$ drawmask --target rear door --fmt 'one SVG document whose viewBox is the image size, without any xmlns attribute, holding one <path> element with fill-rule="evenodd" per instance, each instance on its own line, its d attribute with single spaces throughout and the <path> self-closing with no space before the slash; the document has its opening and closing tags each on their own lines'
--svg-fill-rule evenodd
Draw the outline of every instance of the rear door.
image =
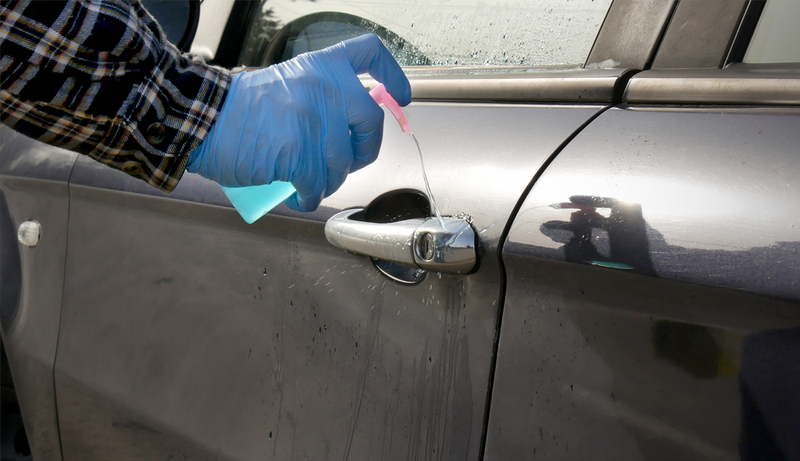
<svg viewBox="0 0 800 461">
<path fill-rule="evenodd" d="M 381 155 L 375 164 L 350 176 L 344 186 L 314 213 L 300 214 L 281 206 L 251 226 L 243 222 L 214 183 L 188 173 L 170 196 L 81 157 L 70 181 L 71 201 L 66 285 L 55 377 L 64 459 L 263 459 L 479 459 L 481 452 L 503 280 L 497 249 L 510 215 L 537 173 L 574 133 L 613 103 L 631 64 L 602 55 L 618 52 L 634 63 L 647 59 L 672 3 L 655 1 L 649 8 L 610 10 L 608 2 L 553 3 L 553 9 L 526 10 L 524 6 L 455 10 L 443 4 L 433 7 L 327 2 L 268 2 L 263 4 L 244 43 L 242 65 L 280 59 L 349 36 L 354 29 L 378 32 L 396 53 L 409 52 L 407 64 L 426 64 L 408 70 L 415 99 L 406 112 L 423 151 L 432 190 L 443 215 L 468 218 L 478 237 L 479 265 L 469 276 L 426 272 L 419 279 L 396 282 L 377 269 L 374 260 L 335 249 L 325 240 L 323 225 L 335 212 L 363 206 L 390 221 L 395 216 L 431 216 L 415 144 L 387 117 Z M 519 52 L 539 48 L 514 41 L 505 54 L 485 55 L 483 43 L 469 48 L 475 28 L 484 42 L 529 36 L 533 42 L 551 28 L 561 34 L 545 42 L 555 50 L 568 38 L 584 37 L 552 60 Z M 628 37 L 622 19 L 630 12 L 647 25 L 644 44 L 617 50 L 609 36 Z M 447 41 L 429 40 L 450 23 L 461 29 Z M 495 65 L 454 69 L 461 58 Z M 376 10 L 387 21 L 380 31 L 380 17 L 352 19 Z M 593 67 L 581 68 L 594 44 Z M 415 19 L 389 31 L 410 11 Z M 528 67 L 535 64 L 561 64 L 557 69 Z M 604 19 L 610 30 L 596 35 Z M 539 28 L 525 30 L 525 17 Z M 446 50 L 450 43 L 467 50 Z"/>
<path fill-rule="evenodd" d="M 508 285 L 503 309 L 497 366 L 488 428 L 487 459 L 797 459 L 798 449 L 797 359 L 800 319 L 800 152 L 800 71 L 795 43 L 796 2 L 767 2 L 746 2 L 680 2 L 651 69 L 637 74 L 629 83 L 622 104 L 601 114 L 565 148 L 537 181 L 516 216 L 502 250 Z"/>
</svg>

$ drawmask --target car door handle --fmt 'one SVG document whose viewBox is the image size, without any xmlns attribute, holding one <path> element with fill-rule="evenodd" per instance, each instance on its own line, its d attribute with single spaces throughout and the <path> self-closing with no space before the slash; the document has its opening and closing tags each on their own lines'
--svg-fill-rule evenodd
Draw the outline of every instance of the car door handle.
<svg viewBox="0 0 800 461">
<path fill-rule="evenodd" d="M 466 274 L 473 270 L 477 263 L 476 235 L 471 225 L 465 220 L 453 218 L 443 218 L 444 228 L 436 218 L 416 218 L 390 223 L 376 223 L 364 221 L 363 208 L 342 211 L 329 219 L 325 227 L 326 238 L 333 245 L 349 252 L 392 262 L 414 268 L 453 274 Z"/>
</svg>

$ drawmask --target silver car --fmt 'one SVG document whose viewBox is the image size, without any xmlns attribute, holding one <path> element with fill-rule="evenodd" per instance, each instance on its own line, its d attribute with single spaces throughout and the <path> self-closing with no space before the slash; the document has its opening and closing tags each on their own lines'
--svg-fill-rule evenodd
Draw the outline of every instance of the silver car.
<svg viewBox="0 0 800 461">
<path fill-rule="evenodd" d="M 354 174 L 313 213 L 296 213 L 281 205 L 252 225 L 245 224 L 215 183 L 189 173 L 170 195 L 80 155 L 47 146 L 0 127 L 0 243 L 2 247 L 2 339 L 12 377 L 4 376 L 3 459 L 30 456 L 39 460 L 510 460 L 514 459 L 673 460 L 800 459 L 800 134 L 800 2 L 793 0 L 613 0 L 472 1 L 204 0 L 191 51 L 229 68 L 263 67 L 362 33 L 377 33 L 404 66 L 414 94 L 406 115 L 419 142 L 432 192 L 447 226 L 436 225 L 414 142 L 387 115 L 381 154 L 374 164 Z"/>
</svg>

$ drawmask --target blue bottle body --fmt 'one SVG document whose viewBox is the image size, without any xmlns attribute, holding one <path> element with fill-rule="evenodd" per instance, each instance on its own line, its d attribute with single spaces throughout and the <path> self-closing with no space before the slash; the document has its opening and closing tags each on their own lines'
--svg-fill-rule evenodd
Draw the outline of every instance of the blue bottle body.
<svg viewBox="0 0 800 461">
<path fill-rule="evenodd" d="M 228 187 L 220 186 L 234 207 L 248 224 L 251 224 L 270 211 L 276 206 L 285 200 L 295 192 L 295 189 L 290 182 L 274 181 L 272 183 L 258 186 L 240 187 Z"/>
<path fill-rule="evenodd" d="M 275 181 L 267 185 L 243 187 L 220 187 L 238 212 L 247 223 L 251 224 L 267 213 L 294 193 L 296 189 L 289 182 Z M 398 104 L 386 90 L 383 83 L 372 89 L 369 93 L 376 103 L 384 106 L 389 110 L 399 123 L 402 131 L 413 136 L 408 120 Z M 428 186 L 428 191 L 432 201 L 433 199 Z M 441 221 L 437 208 L 437 215 Z M 425 180 L 427 186 L 427 178 Z"/>
</svg>

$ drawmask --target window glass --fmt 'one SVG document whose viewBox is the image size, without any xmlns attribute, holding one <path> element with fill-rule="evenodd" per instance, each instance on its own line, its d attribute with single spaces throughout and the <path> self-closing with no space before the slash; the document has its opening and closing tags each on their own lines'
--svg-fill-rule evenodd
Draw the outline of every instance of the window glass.
<svg viewBox="0 0 800 461">
<path fill-rule="evenodd" d="M 261 6 L 261 13 L 252 24 L 240 64 L 251 66 L 265 65 L 284 60 L 308 50 L 317 49 L 366 32 L 377 33 L 402 65 L 468 66 L 581 66 L 586 59 L 612 0 L 397 0 L 393 1 L 355 0 L 266 0 Z"/>
<path fill-rule="evenodd" d="M 771 63 L 800 62 L 800 5 L 800 0 L 769 0 L 766 4 L 743 61 L 747 63 Z"/>
<path fill-rule="evenodd" d="M 142 0 L 142 3 L 145 8 L 157 21 L 170 42 L 183 51 L 188 51 L 188 45 L 190 45 L 194 18 L 192 16 L 195 12 L 190 1 L 158 0 Z"/>
</svg>

